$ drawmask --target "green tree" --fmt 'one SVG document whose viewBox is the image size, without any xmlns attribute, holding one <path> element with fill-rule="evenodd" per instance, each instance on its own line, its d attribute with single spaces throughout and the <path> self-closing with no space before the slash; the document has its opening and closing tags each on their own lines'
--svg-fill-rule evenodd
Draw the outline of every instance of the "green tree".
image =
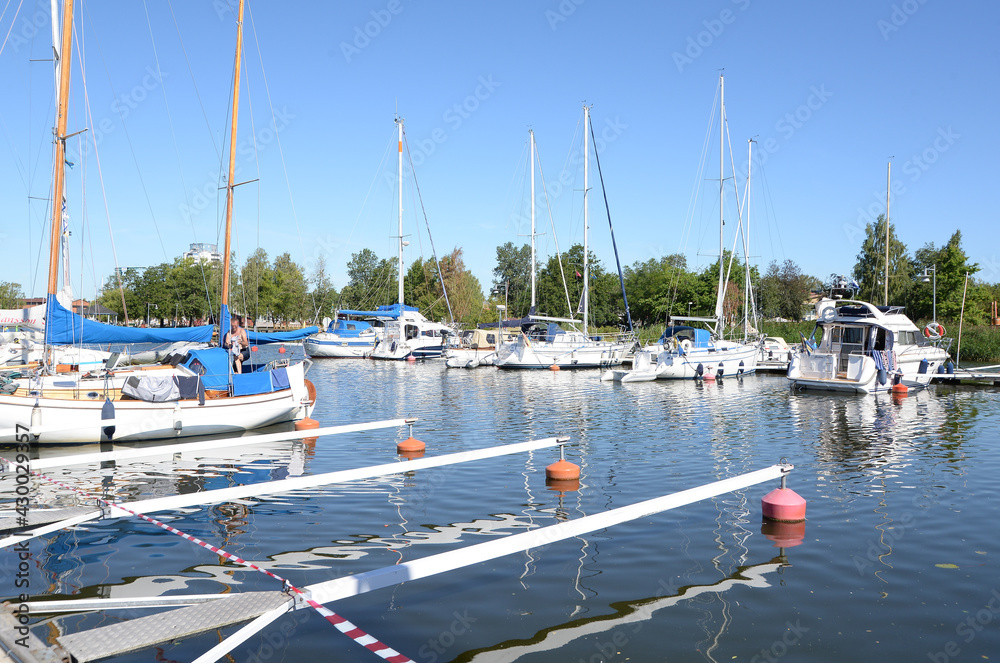
<svg viewBox="0 0 1000 663">
<path fill-rule="evenodd" d="M 331 280 L 326 273 L 325 259 L 321 254 L 316 263 L 314 271 L 309 280 L 310 290 L 309 303 L 313 309 L 312 320 L 319 322 L 325 317 L 332 317 L 337 298 L 337 293 Z"/>
<path fill-rule="evenodd" d="M 398 285 L 396 262 L 388 259 L 381 259 L 371 250 L 366 248 L 353 255 L 347 266 L 348 274 L 348 284 L 342 289 L 339 308 L 369 310 L 379 305 L 396 301 Z"/>
<path fill-rule="evenodd" d="M 633 321 L 641 325 L 664 322 L 667 316 L 683 316 L 688 314 L 688 302 L 692 302 L 691 314 L 698 314 L 700 309 L 694 308 L 695 276 L 687 270 L 686 259 L 682 254 L 674 254 L 641 262 L 637 262 L 624 270 L 626 289 Z"/>
<path fill-rule="evenodd" d="M 0 281 L 0 308 L 10 309 L 19 308 L 23 305 L 24 299 L 24 295 L 20 284 L 6 281 Z"/>
<path fill-rule="evenodd" d="M 516 248 L 513 243 L 508 242 L 496 248 L 496 265 L 493 270 L 493 278 L 492 289 L 497 299 L 497 303 L 504 303 L 508 306 L 507 317 L 518 318 L 526 316 L 530 305 L 531 254 L 530 245 L 526 244 Z"/>
<path fill-rule="evenodd" d="M 961 246 L 961 230 L 956 230 L 946 244 L 938 249 L 932 242 L 914 252 L 914 263 L 916 274 L 907 304 L 908 311 L 913 319 L 931 320 L 934 313 L 934 295 L 936 279 L 937 315 L 939 319 L 957 322 L 961 314 L 962 298 L 967 272 L 971 278 L 980 271 L 978 264 L 969 262 L 968 258 Z M 970 279 L 970 293 L 966 293 L 966 319 L 972 324 L 984 324 L 989 314 L 980 303 L 981 284 Z M 925 282 L 922 274 L 926 271 L 928 275 Z"/>
<path fill-rule="evenodd" d="M 908 255 L 906 246 L 898 238 L 892 223 L 888 223 L 888 270 L 886 270 L 886 220 L 884 214 L 879 216 L 875 223 L 867 225 L 865 230 L 866 236 L 864 240 L 853 271 L 853 276 L 861 286 L 860 297 L 874 303 L 904 303 L 906 294 L 910 288 L 914 275 L 914 266 Z M 885 278 L 888 272 L 888 302 L 885 302 Z"/>
<path fill-rule="evenodd" d="M 273 278 L 275 294 L 271 310 L 272 317 L 281 321 L 303 320 L 310 312 L 307 303 L 307 285 L 305 276 L 301 267 L 291 259 L 290 254 L 286 252 L 276 257 L 273 266 Z"/>
<path fill-rule="evenodd" d="M 811 290 L 817 286 L 818 279 L 805 275 L 794 261 L 787 259 L 780 265 L 775 261 L 771 262 L 765 274 L 759 281 L 758 290 L 759 309 L 764 318 L 782 318 L 795 321 L 801 320 Z"/>
<path fill-rule="evenodd" d="M 537 277 L 537 314 L 558 317 L 574 317 L 582 320 L 583 270 L 583 246 L 575 243 L 562 257 L 562 271 L 557 257 L 551 256 Z M 607 273 L 592 252 L 589 257 L 590 286 L 589 291 L 589 324 L 594 327 L 618 326 L 624 313 L 624 307 L 617 275 Z M 566 294 L 568 289 L 570 303 L 567 309 Z M 565 289 L 563 283 L 563 273 L 567 281 Z"/>
<path fill-rule="evenodd" d="M 275 275 L 267 254 L 263 248 L 257 248 L 246 260 L 240 271 L 239 287 L 234 291 L 233 306 L 236 311 L 248 315 L 255 320 L 262 318 L 275 318 L 274 312 L 278 293 Z"/>
</svg>

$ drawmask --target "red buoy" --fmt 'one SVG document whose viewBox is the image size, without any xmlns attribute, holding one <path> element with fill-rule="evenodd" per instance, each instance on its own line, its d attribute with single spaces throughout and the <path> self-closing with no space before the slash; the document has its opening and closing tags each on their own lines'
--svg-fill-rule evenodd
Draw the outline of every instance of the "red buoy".
<svg viewBox="0 0 1000 663">
<path fill-rule="evenodd" d="M 761 534 L 775 543 L 773 547 L 784 548 L 790 548 L 803 544 L 805 533 L 805 521 L 794 523 L 780 522 L 772 520 L 767 520 L 762 523 Z"/>
<path fill-rule="evenodd" d="M 906 395 L 908 392 L 908 387 L 900 382 L 896 384 L 892 385 L 891 390 L 893 394 L 900 395 Z"/>
<path fill-rule="evenodd" d="M 546 479 L 547 490 L 557 491 L 561 494 L 567 492 L 579 491 L 581 485 L 579 479 L 575 480 L 558 480 Z"/>
<path fill-rule="evenodd" d="M 709 381 L 713 381 L 716 379 L 715 376 L 710 373 L 705 373 L 707 374 L 703 375 L 703 380 L 707 382 Z"/>
<path fill-rule="evenodd" d="M 258 351 L 258 347 L 256 346 L 251 346 L 250 350 L 252 351 L 250 352 L 256 352 Z"/>
<path fill-rule="evenodd" d="M 782 487 L 772 491 L 762 498 L 762 512 L 764 518 L 776 521 L 792 523 L 805 521 L 806 501 L 791 489 Z"/>
<path fill-rule="evenodd" d="M 280 355 L 286 353 L 286 348 L 283 346 L 281 346 L 278 351 Z"/>
<path fill-rule="evenodd" d="M 415 363 L 416 359 L 415 356 L 411 355 L 406 358 L 407 362 L 411 363 Z"/>
<path fill-rule="evenodd" d="M 557 364 L 553 363 L 550 367 L 550 370 L 553 371 L 557 371 L 561 370 L 559 366 Z"/>
</svg>

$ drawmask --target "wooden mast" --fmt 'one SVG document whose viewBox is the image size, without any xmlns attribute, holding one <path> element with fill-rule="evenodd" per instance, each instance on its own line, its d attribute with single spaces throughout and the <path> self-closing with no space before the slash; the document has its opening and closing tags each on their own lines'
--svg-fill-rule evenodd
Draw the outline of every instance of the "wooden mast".
<svg viewBox="0 0 1000 663">
<path fill-rule="evenodd" d="M 230 135 L 229 166 L 228 172 L 226 206 L 224 245 L 223 254 L 223 274 L 221 298 L 220 343 L 228 330 L 222 326 L 228 324 L 228 303 L 230 284 L 230 265 L 231 235 L 234 189 L 236 144 L 240 81 L 242 42 L 242 27 L 244 11 L 244 1 L 240 0 L 238 15 L 238 29 L 236 50 Z"/>
<path fill-rule="evenodd" d="M 60 239 L 62 232 L 62 215 L 63 193 L 65 185 L 65 142 L 68 114 L 68 102 L 70 81 L 71 44 L 73 9 L 73 0 L 65 0 L 62 21 L 63 29 L 61 42 L 59 91 L 57 103 L 57 111 L 55 135 L 55 146 L 49 264 L 47 287 L 47 295 L 55 295 L 58 287 L 58 274 Z"/>
</svg>

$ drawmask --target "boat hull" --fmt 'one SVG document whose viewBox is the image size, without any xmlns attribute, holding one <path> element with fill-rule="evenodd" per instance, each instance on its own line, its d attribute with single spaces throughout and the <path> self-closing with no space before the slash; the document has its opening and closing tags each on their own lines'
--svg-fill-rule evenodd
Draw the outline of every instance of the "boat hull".
<svg viewBox="0 0 1000 663">
<path fill-rule="evenodd" d="M 617 343 L 597 341 L 583 342 L 560 342 L 526 341 L 523 337 L 516 342 L 502 346 L 494 363 L 497 367 L 507 369 L 550 369 L 553 365 L 562 368 L 596 368 L 620 365 L 631 344 L 622 342 Z"/>
<path fill-rule="evenodd" d="M 377 338 L 373 335 L 370 339 L 358 338 L 344 338 L 334 334 L 326 333 L 321 333 L 309 337 L 303 341 L 303 348 L 306 355 L 313 358 L 363 358 L 371 354 L 375 346 Z"/>
<path fill-rule="evenodd" d="M 657 379 L 694 379 L 708 375 L 717 377 L 721 368 L 723 378 L 755 373 L 760 352 L 756 345 L 733 344 L 733 346 L 719 349 L 692 349 L 686 352 L 675 350 L 665 350 L 657 356 L 656 369 Z"/>
<path fill-rule="evenodd" d="M 230 434 L 308 417 L 314 404 L 309 398 L 302 363 L 288 367 L 290 388 L 279 391 L 237 397 L 207 398 L 202 406 L 197 399 L 160 402 L 149 402 L 138 400 L 113 400 L 114 430 L 111 440 L 116 443 L 182 438 L 223 433 Z M 22 443 L 39 444 L 76 444 L 108 442 L 103 415 L 105 401 L 101 398 L 62 398 L 10 396 L 0 396 L 0 444 Z"/>
</svg>

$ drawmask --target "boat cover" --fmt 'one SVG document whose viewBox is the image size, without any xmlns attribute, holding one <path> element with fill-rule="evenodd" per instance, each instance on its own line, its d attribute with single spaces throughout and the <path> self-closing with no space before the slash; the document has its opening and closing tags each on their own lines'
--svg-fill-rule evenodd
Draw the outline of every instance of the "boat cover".
<svg viewBox="0 0 1000 663">
<path fill-rule="evenodd" d="M 206 389 L 228 390 L 231 382 L 234 396 L 238 396 L 273 392 L 289 388 L 290 382 L 285 368 L 264 369 L 243 373 L 231 373 L 231 354 L 226 350 L 218 347 L 199 350 L 193 350 L 188 353 L 182 364 L 201 377 Z M 244 363 L 244 369 L 249 367 Z"/>
<path fill-rule="evenodd" d="M 206 343 L 210 341 L 214 329 L 212 325 L 178 328 L 138 328 L 110 325 L 87 319 L 69 310 L 57 301 L 55 295 L 49 295 L 45 328 L 47 344 L 68 345 L 81 344 L 194 342 Z"/>
</svg>

